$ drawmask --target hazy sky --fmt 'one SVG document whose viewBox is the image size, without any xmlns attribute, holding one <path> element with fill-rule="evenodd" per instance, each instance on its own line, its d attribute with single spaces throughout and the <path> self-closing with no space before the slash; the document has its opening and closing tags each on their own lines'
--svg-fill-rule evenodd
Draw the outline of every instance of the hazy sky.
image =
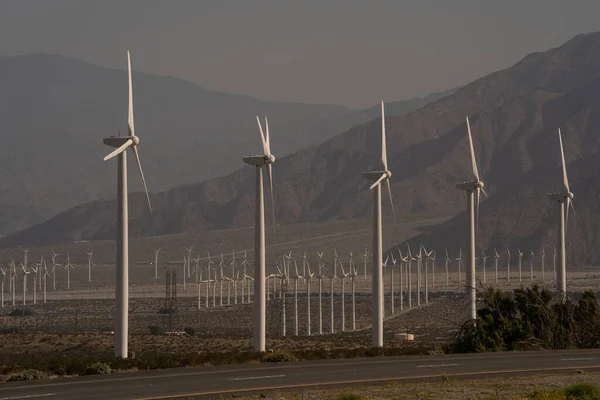
<svg viewBox="0 0 600 400">
<path fill-rule="evenodd" d="M 600 0 L 388 0 L 304 0 L 300 1 L 274 0 L 205 0 L 0 0 L 0 55 L 11 55 L 34 52 L 55 53 L 79 58 L 103 66 L 125 68 L 125 49 L 132 51 L 134 69 L 184 78 L 209 89 L 246 94 L 267 99 L 342 104 L 353 107 L 369 106 L 379 100 L 396 100 L 441 90 L 465 83 L 495 70 L 509 66 L 531 52 L 555 47 L 578 33 L 600 30 Z"/>
</svg>

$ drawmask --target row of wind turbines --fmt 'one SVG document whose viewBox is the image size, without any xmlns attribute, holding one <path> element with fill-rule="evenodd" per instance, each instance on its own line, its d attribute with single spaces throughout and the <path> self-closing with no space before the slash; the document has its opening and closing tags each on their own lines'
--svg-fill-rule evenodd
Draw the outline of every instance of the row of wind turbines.
<svg viewBox="0 0 600 400">
<path fill-rule="evenodd" d="M 150 213 L 152 208 L 140 160 L 138 148 L 141 139 L 135 134 L 130 55 L 128 51 L 128 137 L 112 136 L 104 139 L 104 144 L 116 149 L 103 158 L 106 161 L 114 157 L 118 157 L 117 186 L 116 290 L 115 356 L 126 358 L 128 354 L 128 290 L 129 286 L 128 231 L 127 149 L 133 150 L 146 194 Z M 263 169 L 267 170 L 273 227 L 275 221 L 273 187 L 273 165 L 276 159 L 271 151 L 269 126 L 266 116 L 263 125 L 257 116 L 257 121 L 261 137 L 263 153 L 242 158 L 244 162 L 254 167 L 256 172 L 254 252 L 254 271 L 252 279 L 248 278 L 248 282 L 253 282 L 255 298 L 253 305 L 253 348 L 260 352 L 265 352 L 266 324 L 265 220 L 265 205 L 263 183 Z M 382 142 L 382 151 L 381 162 L 383 169 L 363 173 L 364 178 L 373 182 L 369 189 L 373 191 L 372 300 L 372 346 L 383 347 L 383 264 L 381 198 L 381 184 L 385 185 L 389 196 L 393 214 L 395 218 L 390 181 L 392 174 L 388 167 L 386 145 L 385 107 L 381 102 Z M 458 184 L 457 188 L 466 192 L 469 223 L 467 256 L 466 289 L 471 299 L 470 318 L 474 319 L 476 315 L 475 237 L 476 217 L 478 217 L 480 194 L 486 195 L 483 182 L 478 174 L 469 120 L 467 116 L 466 121 L 471 155 L 473 180 Z M 564 191 L 547 196 L 559 204 L 558 237 L 557 244 L 558 269 L 557 280 L 560 291 L 566 294 L 565 237 L 565 226 L 573 196 L 568 184 L 560 131 L 559 138 L 563 171 Z"/>
</svg>

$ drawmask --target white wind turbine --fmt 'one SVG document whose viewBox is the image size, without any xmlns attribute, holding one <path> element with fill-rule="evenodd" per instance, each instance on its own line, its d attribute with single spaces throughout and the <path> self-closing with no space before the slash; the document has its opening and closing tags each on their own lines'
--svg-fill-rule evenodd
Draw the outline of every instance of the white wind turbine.
<svg viewBox="0 0 600 400">
<path fill-rule="evenodd" d="M 337 276 L 334 270 L 332 270 L 332 275 L 330 279 L 330 333 L 334 333 L 335 332 L 334 325 L 334 284 L 337 279 Z"/>
<path fill-rule="evenodd" d="M 52 257 L 52 277 L 53 283 L 52 281 L 53 287 L 53 291 L 57 290 L 56 289 L 56 267 L 61 265 L 56 263 L 56 257 L 59 255 L 53 251 L 55 250 L 52 250 L 51 259 Z"/>
<path fill-rule="evenodd" d="M 67 273 L 67 289 L 70 289 L 70 270 L 75 268 L 74 267 L 70 261 L 70 256 L 68 252 L 67 255 L 67 263 L 64 268 L 66 269 Z"/>
<path fill-rule="evenodd" d="M 451 259 L 449 257 L 447 248 L 445 248 L 445 269 L 446 279 L 445 281 L 446 287 L 449 287 L 449 270 L 448 272 L 449 267 L 449 263 L 451 263 Z"/>
<path fill-rule="evenodd" d="M 340 261 L 339 263 L 341 270 L 342 275 L 340 280 L 341 284 L 341 331 L 345 333 L 345 287 L 346 279 L 349 275 L 349 272 L 345 272 L 344 268 L 343 267 L 343 263 Z"/>
<path fill-rule="evenodd" d="M 202 271 L 200 271 L 198 283 L 197 281 L 197 308 L 200 309 L 201 309 L 201 288 L 202 283 L 208 283 L 208 280 L 203 280 L 202 277 Z M 206 303 L 208 309 L 208 296 L 206 299 L 207 305 Z"/>
<path fill-rule="evenodd" d="M 533 282 L 533 278 L 534 274 L 533 275 L 534 265 L 534 254 L 533 250 L 530 250 L 530 281 Z"/>
<path fill-rule="evenodd" d="M 187 277 L 190 278 L 191 276 L 191 266 L 190 266 L 192 258 L 192 252 L 193 246 L 191 246 L 188 248 L 184 246 L 184 249 L 186 249 L 188 253 L 187 260 L 187 270 L 186 270 L 184 265 L 184 274 L 187 274 Z"/>
<path fill-rule="evenodd" d="M 468 237 L 469 243 L 467 257 L 468 255 L 467 289 L 470 299 L 470 311 L 469 315 L 471 319 L 476 319 L 476 281 L 475 246 L 476 226 L 478 222 L 480 192 L 487 196 L 484 188 L 484 184 L 481 180 L 478 172 L 469 120 L 466 116 L 466 120 L 472 165 L 472 172 L 474 179 L 473 181 L 461 183 L 456 185 L 458 189 L 466 191 L 467 195 L 467 208 L 469 224 L 469 233 Z"/>
<path fill-rule="evenodd" d="M 0 285 L 0 307 L 3 308 L 4 308 L 4 287 L 6 276 L 6 272 L 4 269 L 0 268 L 1 281 Z"/>
<path fill-rule="evenodd" d="M 319 286 L 319 297 L 318 295 L 319 303 L 319 332 L 320 336 L 323 332 L 322 327 L 322 287 L 323 279 L 327 271 L 324 264 L 323 257 L 323 252 L 317 253 L 319 260 L 318 276 Z"/>
<path fill-rule="evenodd" d="M 497 250 L 498 249 L 494 248 L 494 252 L 495 268 L 495 284 L 498 284 L 498 267 L 500 255 Z"/>
<path fill-rule="evenodd" d="M 47 266 L 45 259 L 43 259 L 43 303 L 46 304 L 47 296 L 47 278 L 51 275 L 48 273 Z"/>
<path fill-rule="evenodd" d="M 408 290 L 407 288 L 408 306 L 410 308 L 412 308 L 412 261 L 414 261 L 417 259 L 412 256 L 412 253 L 409 244 L 407 243 L 408 260 L 407 277 L 407 284 Z"/>
<path fill-rule="evenodd" d="M 10 265 L 8 266 L 12 269 L 9 269 L 9 281 L 12 298 L 12 306 L 14 307 L 16 304 L 16 280 L 18 280 L 17 273 L 17 269 L 14 260 L 12 260 Z"/>
<path fill-rule="evenodd" d="M 311 306 L 310 302 L 311 298 L 311 283 L 313 276 L 314 278 L 315 273 L 310 271 L 310 265 L 307 263 L 305 263 L 306 267 L 308 270 L 308 274 L 305 278 L 306 285 L 307 299 L 306 324 L 307 322 L 307 336 L 311 336 Z M 306 260 L 306 253 L 304 257 Z"/>
<path fill-rule="evenodd" d="M 159 248 L 154 250 L 155 254 L 154 262 L 155 272 L 155 279 L 158 279 L 158 258 L 159 254 L 162 249 L 163 248 Z"/>
<path fill-rule="evenodd" d="M 522 282 L 522 261 L 523 253 L 520 249 L 516 249 L 518 250 L 518 258 L 519 276 L 519 282 Z"/>
<path fill-rule="evenodd" d="M 397 247 L 399 254 L 400 262 L 400 282 L 399 286 L 400 306 L 400 307 L 401 312 L 404 308 L 403 280 L 404 275 L 402 269 L 403 264 L 406 271 L 407 269 L 408 262 L 409 260 L 408 255 L 405 257 L 403 256 L 399 247 L 398 248 Z"/>
<path fill-rule="evenodd" d="M 436 256 L 436 251 L 434 250 L 432 250 L 432 255 L 430 256 L 431 264 L 431 271 L 432 283 L 432 287 L 435 288 L 435 268 L 436 262 L 435 264 Z"/>
<path fill-rule="evenodd" d="M 351 287 L 352 305 L 352 331 L 356 331 L 356 309 L 355 288 L 356 284 L 357 270 L 355 265 L 353 261 L 353 254 L 354 253 L 350 252 L 350 259 L 349 263 L 350 267 Z"/>
<path fill-rule="evenodd" d="M 21 266 L 23 273 L 23 306 L 27 305 L 26 304 L 26 295 L 27 279 L 27 275 L 30 274 L 30 273 L 25 265 L 21 264 Z"/>
<path fill-rule="evenodd" d="M 150 200 L 138 153 L 139 138 L 135 135 L 130 55 L 128 51 L 128 129 L 129 137 L 110 137 L 104 139 L 104 145 L 117 148 L 104 158 L 104 162 L 118 155 L 117 205 L 117 229 L 116 252 L 116 312 L 115 335 L 115 357 L 128 358 L 128 303 L 129 295 L 128 234 L 128 202 L 127 167 L 126 149 L 131 148 L 136 159 L 146 194 L 150 213 L 151 209 Z"/>
<path fill-rule="evenodd" d="M 186 286 L 186 266 L 188 262 L 188 261 L 185 254 L 184 253 L 183 260 L 183 273 L 182 277 L 183 281 L 183 289 L 185 292 Z"/>
<path fill-rule="evenodd" d="M 223 254 L 221 251 L 221 260 L 219 264 L 219 278 L 218 278 L 220 290 L 220 305 L 222 308 L 223 304 L 223 290 L 224 272 L 223 267 L 224 269 L 224 263 Z"/>
<path fill-rule="evenodd" d="M 206 296 L 206 308 L 209 308 L 209 295 L 211 278 L 211 274 L 210 272 L 212 267 L 210 266 L 214 264 L 214 263 L 211 258 L 209 251 L 207 249 L 207 257 L 208 261 L 207 268 L 207 275 Z"/>
<path fill-rule="evenodd" d="M 367 280 L 367 264 L 368 254 L 368 250 L 365 246 L 365 251 L 363 255 L 364 261 L 364 279 Z"/>
<path fill-rule="evenodd" d="M 33 305 L 37 304 L 37 284 L 38 272 L 40 269 L 40 265 L 38 264 L 31 264 L 33 265 L 29 268 L 33 271 Z"/>
<path fill-rule="evenodd" d="M 394 256 L 392 252 L 390 250 L 390 252 L 384 263 L 384 266 L 387 266 L 388 257 L 392 256 L 391 257 L 392 264 L 391 269 L 390 280 L 391 286 L 390 284 L 391 300 L 391 314 L 394 315 L 395 313 L 395 303 L 394 282 L 394 271 L 397 265 L 397 260 Z"/>
<path fill-rule="evenodd" d="M 482 260 L 483 280 L 483 284 L 486 285 L 486 260 L 490 257 L 486 255 L 485 251 L 482 251 Z"/>
<path fill-rule="evenodd" d="M 542 250 L 541 260 L 542 278 L 542 282 L 545 282 L 545 247 L 543 247 Z"/>
<path fill-rule="evenodd" d="M 416 254 L 417 268 L 417 285 L 416 292 L 417 296 L 416 298 L 417 302 L 417 306 L 421 306 L 421 289 L 422 281 L 421 283 L 421 278 L 422 258 L 423 260 L 422 253 L 422 246 L 419 246 L 419 253 Z"/>
<path fill-rule="evenodd" d="M 507 248 L 507 281 L 510 286 L 511 271 L 510 273 L 510 265 L 511 257 L 510 248 Z"/>
<path fill-rule="evenodd" d="M 294 335 L 297 336 L 299 335 L 298 314 L 298 280 L 302 278 L 303 277 L 299 275 L 299 273 L 297 265 L 295 257 L 294 260 L 295 271 L 296 273 L 294 277 Z"/>
<path fill-rule="evenodd" d="M 370 187 L 374 194 L 373 201 L 373 261 L 372 284 L 372 347 L 383 347 L 383 333 L 384 303 L 383 299 L 384 291 L 383 285 L 382 254 L 382 224 L 381 201 L 381 183 L 385 183 L 389 195 L 392 212 L 395 222 L 395 215 L 391 192 L 390 179 L 393 173 L 388 169 L 386 143 L 385 116 L 384 104 L 382 100 L 381 107 L 382 119 L 381 117 L 382 129 L 381 135 L 382 139 L 382 154 L 381 161 L 383 170 L 377 171 L 372 171 L 363 173 L 363 177 L 374 182 Z"/>
<path fill-rule="evenodd" d="M 91 271 L 93 263 L 92 256 L 93 258 L 93 250 L 92 248 L 88 254 L 87 252 L 88 258 L 88 282 L 91 282 Z"/>
<path fill-rule="evenodd" d="M 256 193 L 255 216 L 255 240 L 254 291 L 253 324 L 253 345 L 255 351 L 265 352 L 266 322 L 265 273 L 265 227 L 264 204 L 263 177 L 263 167 L 266 166 L 269 184 L 272 210 L 272 221 L 275 226 L 274 214 L 272 164 L 275 162 L 275 156 L 271 153 L 268 121 L 265 116 L 265 123 L 266 137 L 259 118 L 256 117 L 258 125 L 260 130 L 263 148 L 263 155 L 244 157 L 242 161 L 256 168 Z"/>
<path fill-rule="evenodd" d="M 433 258 L 432 257 L 434 250 L 430 250 L 429 253 L 423 245 L 422 248 L 425 254 L 425 270 L 424 268 L 425 276 L 425 303 L 428 304 L 428 290 L 429 292 L 428 285 L 428 261 Z"/>
<path fill-rule="evenodd" d="M 457 265 L 458 271 L 458 283 L 459 287 L 461 285 L 461 281 L 462 259 L 462 249 L 463 248 L 459 249 L 459 257 L 457 258 L 456 259 L 458 266 Z"/>
<path fill-rule="evenodd" d="M 281 288 L 282 312 L 281 319 L 282 317 L 281 326 L 281 333 L 284 338 L 286 335 L 286 296 L 287 286 L 286 282 L 287 278 L 287 273 L 284 265 L 282 269 L 277 265 L 276 267 L 279 273 L 279 277 L 281 280 Z"/>
<path fill-rule="evenodd" d="M 555 265 L 557 287 L 562 297 L 562 301 L 566 300 L 566 258 L 565 235 L 566 227 L 568 223 L 569 208 L 573 208 L 573 202 L 574 194 L 571 192 L 567 174 L 561 131 L 558 128 L 558 134 L 559 140 L 563 180 L 563 190 L 558 193 L 554 193 L 547 196 L 550 200 L 558 203 L 559 209 L 558 215 L 557 238 L 555 249 L 555 253 L 558 257 L 558 270 Z"/>
</svg>

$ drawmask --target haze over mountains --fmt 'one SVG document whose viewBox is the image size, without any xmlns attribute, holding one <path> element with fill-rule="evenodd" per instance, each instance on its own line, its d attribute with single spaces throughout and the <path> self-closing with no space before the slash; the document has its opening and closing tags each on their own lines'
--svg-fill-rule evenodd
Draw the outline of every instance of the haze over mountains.
<svg viewBox="0 0 600 400">
<path fill-rule="evenodd" d="M 96 199 L 114 197 L 116 163 L 103 163 L 102 158 L 109 149 L 102 144 L 102 138 L 126 131 L 126 71 L 98 67 L 78 60 L 52 55 L 32 54 L 18 57 L 0 57 L 0 128 L 4 141 L 0 153 L 0 235 L 10 233 L 46 219 L 73 206 Z M 279 157 L 320 142 L 353 126 L 377 117 L 377 109 L 358 111 L 338 106 L 265 101 L 246 96 L 209 91 L 179 79 L 134 72 L 134 103 L 136 123 L 141 141 L 141 157 L 151 191 L 160 191 L 186 183 L 193 183 L 229 173 L 242 166 L 241 157 L 257 147 L 255 115 L 269 115 L 275 143 Z M 412 99 L 394 105 L 399 115 L 414 110 L 434 98 L 429 99 Z M 137 179 L 130 179 L 131 190 L 141 189 Z"/>
<path fill-rule="evenodd" d="M 386 118 L 388 137 L 388 156 L 398 219 L 408 214 L 437 215 L 462 212 L 466 206 L 465 194 L 454 187 L 456 183 L 471 178 L 464 117 L 470 116 L 480 171 L 490 198 L 482 203 L 479 240 L 483 248 L 506 245 L 533 246 L 550 240 L 555 219 L 552 206 L 545 194 L 561 187 L 556 130 L 561 126 L 577 215 L 569 223 L 568 238 L 571 259 L 599 262 L 600 252 L 590 250 L 600 247 L 596 230 L 600 223 L 598 216 L 598 176 L 600 137 L 598 130 L 600 123 L 600 33 L 577 36 L 560 47 L 541 53 L 533 53 L 511 67 L 483 77 L 442 98 L 404 116 Z M 371 195 L 361 172 L 377 166 L 380 155 L 380 121 L 376 119 L 354 127 L 318 145 L 278 159 L 274 167 L 276 215 L 280 223 L 362 217 L 370 213 Z M 252 225 L 254 203 L 253 170 L 248 166 L 221 178 L 179 187 L 153 195 L 154 212 L 150 217 L 140 193 L 131 196 L 131 233 L 139 235 L 152 235 Z M 3 239 L 0 243 L 5 246 L 23 243 L 37 244 L 86 239 L 105 239 L 114 236 L 115 201 L 96 201 L 78 206 L 39 225 Z M 462 245 L 464 215 L 460 215 L 438 230 L 416 239 L 432 246 L 452 247 Z M 273 151 L 278 155 L 278 130 L 273 128 Z M 389 207 L 384 203 L 385 223 L 391 223 Z"/>
</svg>

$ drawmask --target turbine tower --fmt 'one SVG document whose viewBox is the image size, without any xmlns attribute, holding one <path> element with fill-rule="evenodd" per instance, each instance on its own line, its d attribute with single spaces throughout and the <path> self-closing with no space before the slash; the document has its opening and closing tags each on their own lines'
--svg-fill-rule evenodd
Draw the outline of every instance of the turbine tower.
<svg viewBox="0 0 600 400">
<path fill-rule="evenodd" d="M 268 121 L 265 116 L 265 123 L 266 137 L 259 118 L 256 117 L 258 125 L 260 130 L 264 154 L 254 156 L 244 157 L 243 161 L 248 164 L 256 167 L 256 194 L 255 217 L 255 240 L 254 291 L 253 322 L 253 346 L 255 351 L 261 352 L 265 352 L 266 320 L 265 277 L 265 228 L 264 205 L 263 178 L 263 166 L 267 167 L 268 178 L 269 182 L 272 212 L 272 221 L 274 226 L 273 188 L 272 165 L 275 161 L 275 157 L 270 150 L 270 141 Z"/>
<path fill-rule="evenodd" d="M 547 196 L 550 200 L 555 201 L 559 205 L 557 233 L 556 253 L 558 261 L 558 268 L 556 272 L 557 282 L 557 286 L 563 301 L 566 299 L 566 265 L 565 232 L 568 219 L 569 207 L 574 207 L 572 202 L 574 195 L 570 190 L 566 168 L 561 132 L 558 128 L 558 133 L 560 149 L 564 188 L 562 192 L 551 194 Z"/>
<path fill-rule="evenodd" d="M 362 177 L 375 182 L 369 187 L 373 192 L 373 246 L 372 250 L 373 254 L 372 287 L 372 347 L 383 347 L 383 319 L 384 315 L 383 292 L 382 249 L 382 225 L 381 202 L 381 183 L 385 183 L 389 194 L 392 211 L 395 220 L 395 216 L 391 192 L 390 180 L 392 173 L 388 168 L 387 159 L 384 104 L 382 100 L 381 104 L 382 142 L 382 153 L 381 162 L 384 170 L 364 172 Z"/>
<path fill-rule="evenodd" d="M 480 178 L 476 162 L 472 136 L 468 116 L 466 120 L 470 149 L 472 165 L 472 173 L 474 177 L 474 181 L 457 184 L 456 187 L 461 190 L 465 190 L 467 194 L 467 209 L 469 224 L 469 231 L 468 262 L 468 267 L 466 284 L 466 288 L 469 295 L 470 307 L 469 317 L 474 320 L 476 317 L 476 304 L 475 247 L 475 239 L 477 222 L 479 211 L 480 192 L 487 194 L 484 190 L 484 184 Z M 475 203 L 475 196 L 476 198 L 476 206 Z"/>
<path fill-rule="evenodd" d="M 141 165 L 138 151 L 139 139 L 135 134 L 134 123 L 132 86 L 130 54 L 128 50 L 128 92 L 129 96 L 128 107 L 128 137 L 110 137 L 104 139 L 104 145 L 117 148 L 104 158 L 104 162 L 118 155 L 117 203 L 117 229 L 116 252 L 116 310 L 115 333 L 115 357 L 128 358 L 128 247 L 128 199 L 127 176 L 127 166 L 126 149 L 131 148 L 136 159 L 146 194 L 150 213 L 151 209 L 150 199 Z"/>
</svg>

